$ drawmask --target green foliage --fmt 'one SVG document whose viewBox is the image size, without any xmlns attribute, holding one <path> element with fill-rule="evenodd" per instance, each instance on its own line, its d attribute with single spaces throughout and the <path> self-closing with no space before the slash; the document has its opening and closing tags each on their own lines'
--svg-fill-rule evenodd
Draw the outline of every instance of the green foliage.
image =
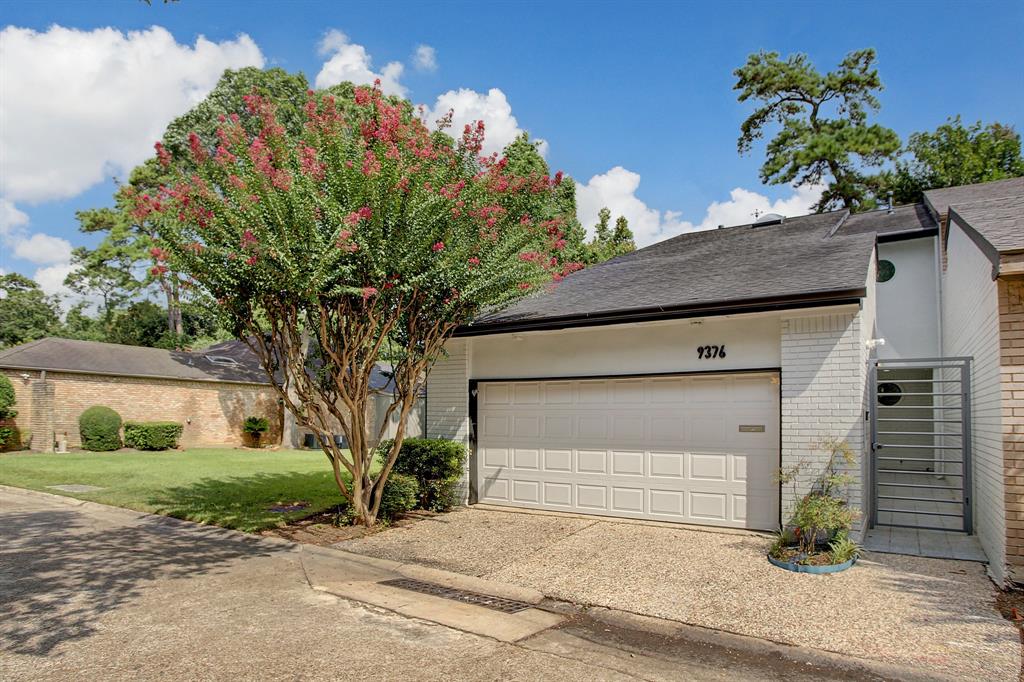
<svg viewBox="0 0 1024 682">
<path fill-rule="evenodd" d="M 416 479 L 408 475 L 393 472 L 387 479 L 382 490 L 378 516 L 382 520 L 389 522 L 401 515 L 415 508 L 417 503 L 419 490 Z"/>
<path fill-rule="evenodd" d="M 939 126 L 934 132 L 918 132 L 911 135 L 904 150 L 905 156 L 897 162 L 895 170 L 881 174 L 879 181 L 881 195 L 892 191 L 894 204 L 914 203 L 921 200 L 925 190 L 979 183 L 1024 176 L 1024 160 L 1022 156 L 1020 135 L 1011 127 L 996 122 L 984 126 L 980 121 L 965 127 L 959 115 Z"/>
<path fill-rule="evenodd" d="M 66 313 L 64 324 L 59 333 L 61 338 L 91 341 L 106 341 L 106 327 L 102 319 L 93 317 L 87 312 L 90 306 L 88 302 L 83 301 L 76 304 Z"/>
<path fill-rule="evenodd" d="M 17 273 L 0 276 L 0 348 L 13 346 L 53 335 L 60 329 L 59 309 L 57 297 L 47 296 L 35 282 Z"/>
<path fill-rule="evenodd" d="M 14 450 L 19 450 L 22 446 L 19 428 L 13 423 L 8 424 L 0 423 L 0 452 L 4 452 Z"/>
<path fill-rule="evenodd" d="M 79 418 L 80 437 L 83 449 L 94 451 L 108 451 L 115 450 L 121 447 L 120 431 L 122 420 L 117 412 L 107 406 L 92 406 L 84 411 Z"/>
<path fill-rule="evenodd" d="M 849 561 L 859 555 L 861 551 L 860 545 L 852 540 L 843 533 L 829 544 L 829 548 L 833 564 L 840 564 Z"/>
<path fill-rule="evenodd" d="M 808 554 L 814 553 L 818 544 L 824 539 L 832 537 L 837 533 L 849 531 L 856 516 L 855 511 L 848 507 L 845 500 L 816 493 L 805 495 L 797 504 L 790 518 L 790 522 L 802 551 Z"/>
<path fill-rule="evenodd" d="M 124 426 L 124 440 L 126 446 L 141 450 L 163 450 L 176 448 L 183 429 L 183 425 L 175 422 L 126 422 Z"/>
<path fill-rule="evenodd" d="M 868 122 L 868 113 L 880 109 L 876 93 L 883 89 L 874 65 L 876 54 L 871 48 L 849 53 L 834 72 L 820 74 L 804 54 L 792 54 L 783 61 L 778 53 L 762 51 L 749 56 L 745 65 L 734 71 L 739 101 L 755 100 L 760 106 L 742 123 L 738 146 L 739 153 L 748 153 L 775 123 L 780 128 L 767 145 L 767 157 L 759 173 L 765 184 L 813 185 L 827 182 L 827 187 L 814 210 L 821 212 L 840 206 L 857 211 L 874 208 L 871 179 L 864 173 L 864 167 L 876 167 L 895 157 L 901 142 L 893 130 Z"/>
<path fill-rule="evenodd" d="M 13 385 L 9 378 L 4 374 L 0 374 L 0 419 L 4 419 L 13 417 L 17 414 L 13 407 L 16 402 L 16 396 Z"/>
<path fill-rule="evenodd" d="M 627 219 L 622 215 L 617 218 L 614 230 L 609 226 L 611 215 L 610 209 L 602 208 L 599 212 L 599 219 L 595 227 L 595 235 L 592 241 L 585 245 L 585 262 L 593 265 L 636 250 L 633 234 L 629 228 Z"/>
<path fill-rule="evenodd" d="M 418 508 L 441 512 L 448 511 L 458 503 L 458 483 L 462 475 L 467 452 L 463 444 L 445 439 L 408 438 L 403 441 L 394 466 L 395 472 L 414 476 L 419 486 Z M 385 453 L 390 451 L 393 441 L 383 441 L 378 447 L 378 452 Z"/>
<path fill-rule="evenodd" d="M 269 421 L 266 417 L 258 416 L 248 416 L 243 423 L 243 431 L 251 436 L 257 448 L 259 445 L 263 434 L 269 430 Z"/>
<path fill-rule="evenodd" d="M 114 317 L 107 331 L 106 342 L 137 346 L 160 347 L 161 342 L 168 333 L 168 322 L 166 310 L 149 301 L 141 301 L 131 304 L 128 308 Z"/>
</svg>

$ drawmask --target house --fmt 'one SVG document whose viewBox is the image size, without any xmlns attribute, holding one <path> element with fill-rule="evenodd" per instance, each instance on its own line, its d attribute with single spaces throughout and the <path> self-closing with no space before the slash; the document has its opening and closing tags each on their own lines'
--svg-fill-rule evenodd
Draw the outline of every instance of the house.
<svg viewBox="0 0 1024 682">
<path fill-rule="evenodd" d="M 246 442 L 242 427 L 246 416 L 267 417 L 272 428 L 263 443 L 280 443 L 284 416 L 281 401 L 254 353 L 241 340 L 218 343 L 202 351 L 190 352 L 55 338 L 46 338 L 0 351 L 0 369 L 11 381 L 16 392 L 17 426 L 21 432 L 30 434 L 30 448 L 39 451 L 53 451 L 54 441 L 65 437 L 69 447 L 80 447 L 78 416 L 88 407 L 99 404 L 115 409 L 125 421 L 176 421 L 184 425 L 181 446 L 237 446 Z M 369 422 L 380 426 L 391 394 L 391 380 L 385 364 L 378 365 L 370 379 L 374 397 L 367 406 Z M 419 436 L 421 408 L 416 408 L 410 419 L 409 433 Z M 394 418 L 383 433 L 385 438 L 394 434 Z M 305 431 L 300 427 L 295 447 L 302 444 Z"/>
<path fill-rule="evenodd" d="M 848 500 L 862 511 L 860 538 L 878 528 L 966 535 L 982 546 L 996 581 L 1024 580 L 1024 455 L 1024 397 L 1014 382 L 1024 381 L 1024 312 L 1019 278 L 1024 272 L 1024 179 L 929 192 L 925 202 L 859 214 L 840 211 L 796 217 L 766 215 L 751 224 L 680 235 L 571 275 L 560 285 L 460 328 L 428 378 L 427 436 L 461 439 L 472 449 L 464 480 L 468 502 L 633 518 L 768 530 L 778 528 L 795 499 L 809 491 L 827 457 L 820 446 L 826 438 L 844 439 L 857 453 Z M 808 467 L 793 486 L 779 486 L 775 472 L 802 462 Z"/>
</svg>

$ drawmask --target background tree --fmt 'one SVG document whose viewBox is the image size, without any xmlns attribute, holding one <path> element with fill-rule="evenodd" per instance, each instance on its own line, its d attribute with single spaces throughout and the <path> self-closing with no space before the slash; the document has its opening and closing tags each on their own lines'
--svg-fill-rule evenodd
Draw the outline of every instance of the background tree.
<svg viewBox="0 0 1024 682">
<path fill-rule="evenodd" d="M 106 341 L 108 324 L 104 319 L 95 317 L 89 314 L 90 303 L 86 301 L 81 301 L 69 309 L 65 316 L 64 323 L 57 335 L 63 338 L 92 341 Z"/>
<path fill-rule="evenodd" d="M 0 348 L 17 345 L 52 335 L 60 328 L 58 298 L 45 294 L 34 281 L 16 273 L 0 276 Z"/>
<path fill-rule="evenodd" d="M 73 250 L 71 262 L 73 268 L 65 280 L 65 285 L 78 294 L 84 297 L 98 297 L 102 300 L 101 313 L 103 321 L 109 324 L 117 310 L 138 293 L 143 284 L 134 277 L 131 271 L 134 259 L 129 257 L 126 251 L 116 244 L 116 240 L 105 239 L 96 249 L 90 251 L 84 247 L 78 247 Z M 85 310 L 79 309 L 79 314 L 83 314 Z M 80 218 L 86 212 L 79 212 Z"/>
<path fill-rule="evenodd" d="M 917 132 L 910 136 L 904 150 L 905 156 L 897 161 L 895 170 L 883 173 L 880 178 L 880 194 L 892 192 L 894 202 L 900 204 L 920 202 L 924 190 L 999 180 L 1014 177 L 1024 176 L 1024 160 L 1022 156 L 1020 135 L 1011 127 L 996 122 L 986 125 L 979 121 L 971 125 L 964 126 L 959 115 L 939 126 L 934 132 Z"/>
<path fill-rule="evenodd" d="M 598 222 L 594 228 L 595 236 L 585 247 L 585 261 L 589 264 L 599 263 L 636 250 L 633 234 L 628 226 L 628 221 L 623 215 L 617 218 L 614 229 L 610 227 L 611 211 L 603 207 L 599 212 Z"/>
<path fill-rule="evenodd" d="M 507 306 L 579 266 L 559 264 L 555 255 L 565 244 L 560 220 L 541 220 L 530 213 L 537 194 L 555 194 L 560 178 L 514 175 L 507 159 L 479 158 L 485 126 L 466 126 L 459 142 L 424 127 L 407 101 L 383 97 L 378 89 L 350 88 L 351 96 L 311 91 L 303 108 L 303 131 L 295 134 L 279 121 L 273 100 L 257 95 L 246 96 L 247 112 L 221 121 L 216 146 L 206 144 L 198 134 L 188 136 L 192 171 L 160 145 L 157 156 L 174 179 L 158 195 L 137 195 L 136 214 L 159 232 L 158 269 L 186 272 L 192 283 L 218 301 L 228 327 L 256 352 L 285 405 L 315 435 L 330 462 L 338 488 L 362 524 L 375 522 L 383 489 L 403 441 L 410 410 L 430 368 L 454 330 L 483 311 Z M 394 395 L 383 422 L 398 414 L 396 436 L 376 471 L 366 413 L 371 372 L 385 352 L 394 376 Z M 314 336 L 318 363 L 305 363 L 304 330 Z M 335 421 L 347 437 L 350 453 L 343 452 L 334 442 Z"/>
<path fill-rule="evenodd" d="M 759 52 L 748 57 L 746 64 L 734 72 L 740 103 L 751 99 L 761 104 L 742 124 L 737 148 L 741 154 L 748 153 L 769 127 L 778 124 L 779 130 L 767 145 L 767 157 L 760 171 L 761 180 L 767 184 L 815 185 L 826 182 L 826 189 L 814 209 L 820 213 L 840 206 L 857 212 L 875 207 L 871 181 L 865 170 L 893 159 L 900 146 L 898 135 L 889 128 L 868 123 L 868 113 L 880 109 L 876 93 L 883 89 L 877 71 L 873 66 L 876 54 L 871 48 L 850 53 L 834 71 L 821 75 L 803 54 L 794 54 L 782 60 L 776 52 Z"/>
<path fill-rule="evenodd" d="M 150 301 L 139 301 L 132 304 L 113 319 L 106 332 L 105 338 L 107 342 L 127 345 L 157 347 L 174 347 L 174 343 L 166 343 L 169 335 L 166 322 L 166 311 Z"/>
</svg>

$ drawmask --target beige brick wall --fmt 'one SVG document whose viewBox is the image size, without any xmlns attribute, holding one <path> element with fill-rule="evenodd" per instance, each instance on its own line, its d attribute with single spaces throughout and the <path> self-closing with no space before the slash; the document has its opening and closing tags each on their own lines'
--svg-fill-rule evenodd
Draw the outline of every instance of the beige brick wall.
<svg viewBox="0 0 1024 682">
<path fill-rule="evenodd" d="M 78 416 L 91 405 L 105 405 L 117 411 L 124 421 L 176 421 L 184 425 L 181 442 L 182 446 L 234 446 L 243 444 L 242 423 L 247 416 L 266 416 L 271 422 L 271 433 L 263 439 L 265 443 L 279 442 L 282 413 L 276 394 L 267 386 L 228 383 L 47 372 L 46 381 L 52 392 L 52 419 L 47 417 L 51 406 L 32 402 L 34 396 L 46 395 L 41 390 L 40 372 L 4 369 L 15 388 L 18 428 L 32 430 L 33 450 L 46 450 L 51 438 L 45 425 L 52 423 L 52 433 L 57 436 L 67 433 L 69 447 L 80 447 Z"/>
<path fill-rule="evenodd" d="M 1006 560 L 1009 578 L 1016 582 L 1024 582 L 1024 279 L 999 280 L 998 284 L 1000 343 L 1000 367 L 1003 409 L 1003 451 L 1004 501 L 1006 513 Z"/>
</svg>

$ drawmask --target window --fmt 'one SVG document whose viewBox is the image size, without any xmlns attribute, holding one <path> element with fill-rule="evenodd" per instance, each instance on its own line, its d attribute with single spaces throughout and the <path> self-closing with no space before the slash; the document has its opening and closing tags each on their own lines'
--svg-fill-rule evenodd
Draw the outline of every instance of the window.
<svg viewBox="0 0 1024 682">
<path fill-rule="evenodd" d="M 893 406 L 900 402 L 902 395 L 902 389 L 898 384 L 890 382 L 886 382 L 878 385 L 878 394 L 877 399 L 879 404 L 883 406 Z"/>
<path fill-rule="evenodd" d="M 895 274 L 895 266 L 890 260 L 879 260 L 876 277 L 876 282 L 886 282 L 892 279 Z"/>
<path fill-rule="evenodd" d="M 217 365 L 230 366 L 237 366 L 239 363 L 234 359 L 226 356 L 210 355 L 205 355 L 206 359 L 212 363 Z"/>
</svg>

